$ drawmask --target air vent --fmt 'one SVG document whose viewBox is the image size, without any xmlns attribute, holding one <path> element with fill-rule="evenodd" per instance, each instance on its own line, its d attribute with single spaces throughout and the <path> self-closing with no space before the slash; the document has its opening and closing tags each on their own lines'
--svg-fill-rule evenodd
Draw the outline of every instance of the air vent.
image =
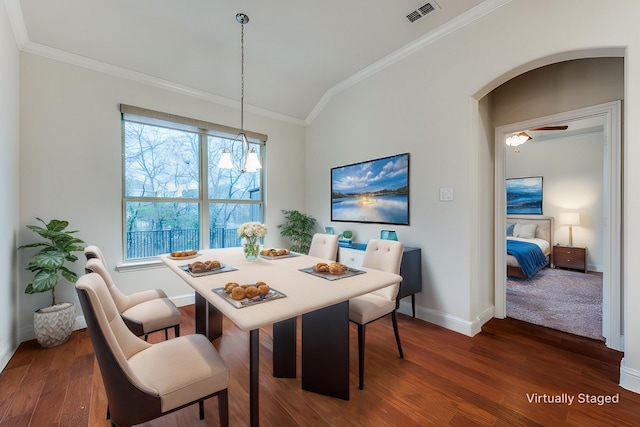
<svg viewBox="0 0 640 427">
<path fill-rule="evenodd" d="M 419 19 L 435 10 L 438 5 L 433 2 L 429 2 L 417 8 L 417 10 L 413 11 L 406 15 L 406 19 L 411 23 L 415 22 Z"/>
</svg>

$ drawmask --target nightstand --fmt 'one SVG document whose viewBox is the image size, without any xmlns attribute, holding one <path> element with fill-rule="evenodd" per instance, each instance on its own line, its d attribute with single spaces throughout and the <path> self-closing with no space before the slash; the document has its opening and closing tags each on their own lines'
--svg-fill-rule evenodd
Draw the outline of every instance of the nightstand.
<svg viewBox="0 0 640 427">
<path fill-rule="evenodd" d="M 556 267 L 580 270 L 586 273 L 587 271 L 587 251 L 586 247 L 577 247 L 558 245 L 553 246 L 553 260 Z"/>
</svg>

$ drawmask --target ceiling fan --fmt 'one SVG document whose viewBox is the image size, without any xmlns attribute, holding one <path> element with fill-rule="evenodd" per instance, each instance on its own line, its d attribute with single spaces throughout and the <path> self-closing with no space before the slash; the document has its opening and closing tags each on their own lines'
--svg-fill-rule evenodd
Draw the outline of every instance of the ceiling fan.
<svg viewBox="0 0 640 427">
<path fill-rule="evenodd" d="M 533 139 L 527 132 L 546 131 L 563 131 L 568 129 L 568 125 L 559 125 L 557 126 L 545 126 L 534 128 L 529 129 L 525 131 L 522 131 L 512 134 L 506 138 L 506 144 L 509 146 L 517 146 L 521 145 L 530 140 Z"/>
</svg>

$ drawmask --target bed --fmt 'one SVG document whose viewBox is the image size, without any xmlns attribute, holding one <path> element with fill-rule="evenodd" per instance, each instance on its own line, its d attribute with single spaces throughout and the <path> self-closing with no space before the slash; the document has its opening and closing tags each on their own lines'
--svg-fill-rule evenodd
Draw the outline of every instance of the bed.
<svg viewBox="0 0 640 427">
<path fill-rule="evenodd" d="M 528 279 L 532 277 L 542 268 L 547 265 L 552 265 L 553 223 L 553 217 L 536 217 L 507 215 L 507 276 Z"/>
</svg>

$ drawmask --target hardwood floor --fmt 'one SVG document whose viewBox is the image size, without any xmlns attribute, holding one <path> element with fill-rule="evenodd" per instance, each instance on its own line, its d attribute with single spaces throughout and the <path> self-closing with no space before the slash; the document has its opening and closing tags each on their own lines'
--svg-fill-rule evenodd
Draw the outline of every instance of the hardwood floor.
<svg viewBox="0 0 640 427">
<path fill-rule="evenodd" d="M 300 390 L 299 374 L 297 379 L 276 379 L 271 376 L 271 328 L 264 328 L 260 334 L 260 413 L 262 426 L 423 426 L 428 425 L 479 426 L 545 425 L 602 426 L 640 426 L 640 396 L 618 386 L 621 353 L 607 349 L 603 343 L 510 319 L 489 321 L 476 337 L 470 338 L 423 321 L 399 314 L 399 326 L 406 359 L 398 359 L 390 319 L 383 319 L 367 326 L 365 390 L 359 391 L 357 385 L 357 339 L 355 325 L 351 330 L 351 398 L 348 402 Z M 34 341 L 23 343 L 0 376 L 0 426 L 110 426 L 105 418 L 107 402 L 87 331 L 75 331 L 70 341 L 56 348 L 43 349 Z M 224 336 L 213 342 L 231 370 L 229 397 L 231 427 L 249 425 L 248 394 L 248 334 L 224 319 Z M 205 421 L 199 421 L 197 406 L 193 406 L 145 424 L 145 426 L 176 426 L 217 425 L 217 400 L 212 398 L 205 403 Z M 193 333 L 193 306 L 180 308 L 183 314 L 182 334 Z M 577 402 L 586 395 L 602 398 L 618 398 L 620 402 L 604 404 Z M 544 396 L 563 399 L 563 403 L 543 403 Z M 164 339 L 161 332 L 149 338 L 152 342 Z"/>
</svg>

